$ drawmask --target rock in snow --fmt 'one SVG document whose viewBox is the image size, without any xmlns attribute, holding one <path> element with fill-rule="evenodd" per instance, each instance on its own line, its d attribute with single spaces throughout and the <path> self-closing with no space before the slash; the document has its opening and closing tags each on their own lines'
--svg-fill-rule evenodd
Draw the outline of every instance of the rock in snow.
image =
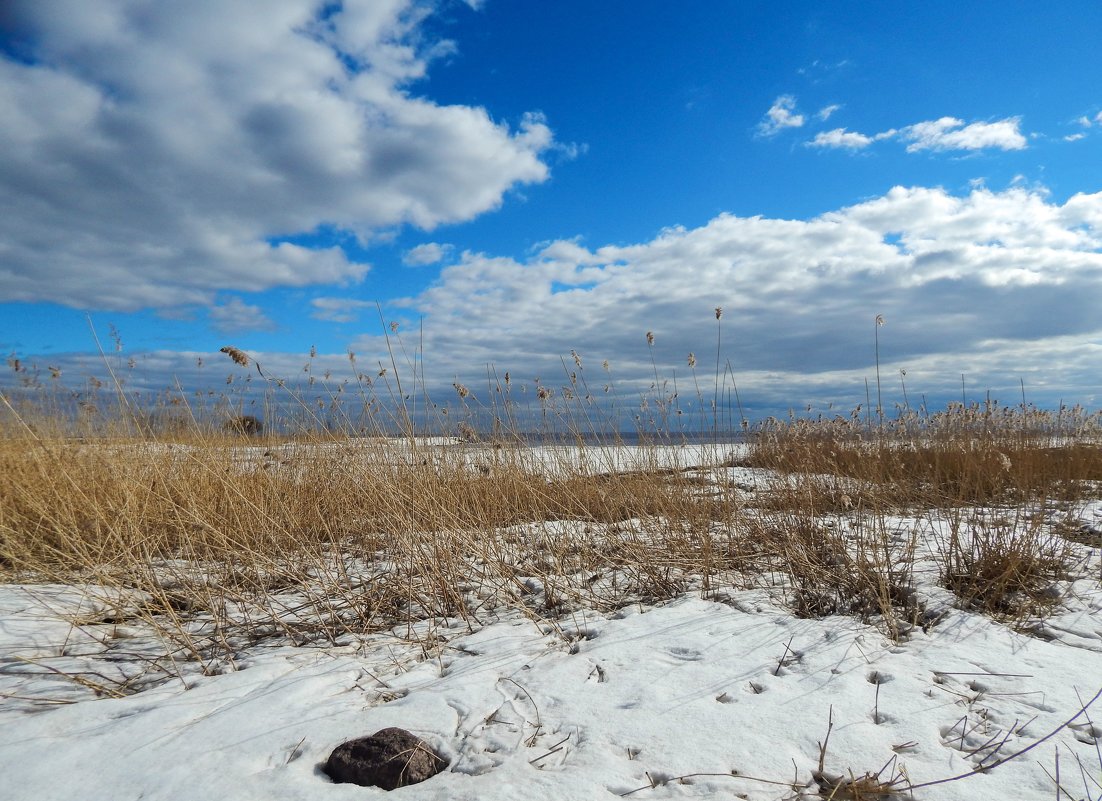
<svg viewBox="0 0 1102 801">
<path fill-rule="evenodd" d="M 337 783 L 352 783 L 362 786 L 377 786 L 389 791 L 401 787 L 421 782 L 441 771 L 448 764 L 424 741 L 402 728 L 390 727 L 378 731 L 373 735 L 348 741 L 336 747 L 326 762 L 326 773 Z"/>
</svg>

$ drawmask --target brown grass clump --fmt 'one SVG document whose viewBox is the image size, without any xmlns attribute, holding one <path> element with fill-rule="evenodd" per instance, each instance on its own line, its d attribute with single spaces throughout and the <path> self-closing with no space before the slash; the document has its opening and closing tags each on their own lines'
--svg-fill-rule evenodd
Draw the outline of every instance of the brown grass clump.
<svg viewBox="0 0 1102 801">
<path fill-rule="evenodd" d="M 1044 531 L 1035 517 L 1033 522 L 1017 525 L 1006 519 L 968 521 L 966 531 L 956 524 L 941 551 L 940 568 L 942 584 L 960 598 L 962 606 L 999 617 L 1021 621 L 1027 618 L 1042 616 L 1059 602 L 1060 595 L 1055 586 L 1056 582 L 1066 577 L 1067 567 L 1071 560 L 1068 541 Z"/>
<path fill-rule="evenodd" d="M 790 502 L 788 509 L 766 510 L 754 518 L 758 527 L 752 540 L 759 542 L 772 559 L 775 570 L 787 578 L 787 599 L 794 612 L 801 617 L 823 617 L 836 614 L 853 615 L 865 620 L 880 618 L 889 636 L 898 639 L 919 623 L 922 612 L 913 592 L 913 567 L 916 538 L 913 533 L 900 540 L 884 527 L 882 519 L 855 517 L 851 522 L 841 517 L 826 519 L 806 512 L 796 503 Z"/>
<path fill-rule="evenodd" d="M 858 542 L 843 542 L 837 529 L 823 528 L 823 519 L 859 521 L 863 528 L 896 513 L 930 520 L 939 546 L 937 560 L 942 585 L 954 592 L 963 607 L 1019 622 L 1046 614 L 1060 602 L 1054 583 L 1065 577 L 1071 560 L 1069 537 L 1054 536 L 1048 522 L 1052 509 L 1068 508 L 1097 493 L 1097 483 L 1102 477 L 1102 448 L 1094 441 L 1094 418 L 1054 419 L 1032 411 L 1011 410 L 995 415 L 957 405 L 924 423 L 903 419 L 872 434 L 855 419 L 768 425 L 741 464 L 777 471 L 782 489 L 761 503 L 762 515 L 792 519 L 783 525 L 786 568 L 794 588 L 794 609 L 803 614 L 835 609 L 844 601 L 853 611 L 870 608 L 867 599 L 877 599 L 887 620 L 889 606 L 913 617 L 907 565 L 913 561 L 913 533 L 910 552 L 894 558 L 883 542 L 869 549 Z"/>
</svg>

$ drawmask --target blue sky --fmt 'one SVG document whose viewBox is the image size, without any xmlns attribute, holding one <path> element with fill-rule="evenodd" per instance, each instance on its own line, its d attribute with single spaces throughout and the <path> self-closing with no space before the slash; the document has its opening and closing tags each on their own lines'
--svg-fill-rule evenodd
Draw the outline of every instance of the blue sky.
<svg viewBox="0 0 1102 801">
<path fill-rule="evenodd" d="M 57 367 L 73 386 L 102 371 L 87 317 L 104 341 L 113 325 L 135 367 L 134 383 L 150 388 L 208 383 L 221 345 L 243 347 L 278 375 L 298 375 L 312 346 L 319 366 L 347 371 L 349 349 L 366 365 L 387 359 L 379 315 L 424 348 L 426 381 L 484 385 L 487 365 L 521 378 L 563 382 L 562 360 L 577 352 L 594 376 L 606 360 L 623 393 L 646 396 L 657 363 L 661 379 L 691 381 L 687 353 L 714 373 L 717 305 L 724 308 L 722 352 L 752 413 L 855 406 L 875 368 L 872 342 L 878 313 L 881 369 L 893 378 L 886 404 L 902 401 L 898 378 L 936 402 L 959 397 L 960 380 L 1014 403 L 1024 382 L 1031 401 L 1096 403 L 1102 323 L 1102 61 L 1096 54 L 1102 9 L 1097 3 L 719 3 L 314 2 L 295 0 L 163 3 L 92 0 L 14 1 L 0 10 L 0 349 L 28 364 Z"/>
</svg>

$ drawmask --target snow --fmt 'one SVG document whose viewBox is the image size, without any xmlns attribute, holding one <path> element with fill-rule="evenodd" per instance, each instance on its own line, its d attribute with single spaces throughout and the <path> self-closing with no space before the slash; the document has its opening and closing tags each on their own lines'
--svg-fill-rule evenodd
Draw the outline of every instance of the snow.
<svg viewBox="0 0 1102 801">
<path fill-rule="evenodd" d="M 879 626 L 844 615 L 801 620 L 769 588 L 685 593 L 669 601 L 605 612 L 582 609 L 550 621 L 510 608 L 484 615 L 480 627 L 443 619 L 323 646 L 296 647 L 272 642 L 247 645 L 213 676 L 174 655 L 149 624 L 118 612 L 134 600 L 64 585 L 0 585 L 0 798 L 53 799 L 369 799 L 389 795 L 381 789 L 332 784 L 320 768 L 336 744 L 396 725 L 423 737 L 450 762 L 444 773 L 393 793 L 398 798 L 498 801 L 526 799 L 814 798 L 822 743 L 826 742 L 823 773 L 834 780 L 880 772 L 883 781 L 902 776 L 916 785 L 964 774 L 967 779 L 915 789 L 914 799 L 1052 799 L 1058 748 L 1062 783 L 1078 798 L 1102 797 L 1101 703 L 1064 726 L 1102 686 L 1102 570 L 1098 550 L 1076 544 L 1081 560 L 1060 588 L 1061 606 L 1034 635 L 953 605 L 953 598 L 920 570 L 915 574 L 930 622 L 895 642 Z M 987 772 L 974 772 L 1053 735 L 1034 749 Z M 1097 505 L 1080 510 L 1086 524 L 1102 513 Z M 936 523 L 922 541 L 935 548 Z"/>
</svg>

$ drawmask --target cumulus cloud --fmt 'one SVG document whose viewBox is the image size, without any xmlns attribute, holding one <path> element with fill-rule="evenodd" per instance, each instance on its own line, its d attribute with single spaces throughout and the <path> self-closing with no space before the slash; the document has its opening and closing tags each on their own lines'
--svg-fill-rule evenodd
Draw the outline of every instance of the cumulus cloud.
<svg viewBox="0 0 1102 801">
<path fill-rule="evenodd" d="M 821 121 L 826 121 L 836 112 L 843 107 L 839 104 L 831 104 L 821 109 L 815 116 Z"/>
<path fill-rule="evenodd" d="M 425 266 L 438 263 L 448 257 L 453 249 L 453 245 L 430 242 L 416 246 L 405 252 L 402 258 L 403 264 L 410 266 Z"/>
<path fill-rule="evenodd" d="M 688 352 L 705 353 L 715 344 L 714 306 L 723 306 L 723 362 L 730 360 L 744 403 L 758 411 L 790 405 L 863 402 L 863 381 L 873 368 L 872 323 L 877 313 L 889 320 L 880 337 L 882 370 L 908 370 L 908 387 L 935 398 L 959 397 L 960 374 L 1013 400 L 1021 377 L 1039 402 L 1042 391 L 1092 394 L 1102 328 L 1094 311 L 1102 298 L 1102 194 L 1077 195 L 1058 205 L 1043 193 L 1015 187 L 998 193 L 981 188 L 959 197 L 937 188 L 897 188 L 880 197 L 807 220 L 721 215 L 697 229 L 672 228 L 639 245 L 586 248 L 574 241 L 553 242 L 527 261 L 466 252 L 458 263 L 445 267 L 434 285 L 392 313 L 424 318 L 425 374 L 476 385 L 490 363 L 519 381 L 565 382 L 561 358 L 575 349 L 586 364 L 590 391 L 599 393 L 610 381 L 629 400 L 654 391 L 653 352 L 663 381 L 677 381 L 684 398 L 693 384 L 686 362 Z M 383 357 L 385 344 L 377 336 L 363 336 L 353 349 Z M 645 332 L 655 335 L 654 349 L 646 347 Z"/>
<path fill-rule="evenodd" d="M 773 104 L 766 113 L 765 118 L 758 124 L 758 132 L 760 136 L 770 137 L 775 135 L 784 129 L 802 127 L 805 123 L 804 115 L 795 112 L 796 102 L 795 96 L 789 95 L 782 95 L 777 97 Z"/>
<path fill-rule="evenodd" d="M 239 297 L 232 297 L 225 303 L 211 307 L 208 312 L 208 318 L 213 328 L 218 332 L 227 334 L 257 331 L 272 331 L 276 329 L 276 325 L 265 314 L 259 306 L 246 304 Z"/>
<path fill-rule="evenodd" d="M 729 390 L 733 379 L 747 415 L 773 414 L 810 405 L 818 412 L 843 414 L 865 400 L 864 380 L 874 377 L 873 331 L 876 314 L 888 321 L 879 331 L 880 361 L 887 407 L 902 401 L 897 372 L 905 368 L 912 406 L 923 396 L 935 407 L 960 397 L 960 374 L 966 374 L 969 399 L 982 399 L 987 388 L 1004 403 L 1017 403 L 1022 379 L 1030 402 L 1082 401 L 1097 406 L 1097 366 L 1102 355 L 1102 327 L 1096 311 L 1102 301 L 1102 194 L 1078 194 L 1057 203 L 1044 191 L 1019 186 L 997 192 L 981 187 L 960 196 L 938 188 L 896 187 L 886 194 L 806 220 L 721 215 L 696 228 L 670 228 L 638 244 L 586 248 L 577 240 L 552 241 L 526 260 L 466 252 L 418 296 L 383 308 L 388 321 L 402 323 L 389 346 L 416 322 L 417 371 L 435 403 L 447 405 L 455 381 L 483 393 L 487 375 L 511 373 L 514 401 L 536 407 L 535 378 L 563 404 L 563 390 L 576 386 L 623 412 L 618 423 L 631 427 L 644 399 L 676 390 L 687 415 L 698 401 L 687 357 L 693 351 L 706 409 L 710 400 L 718 324 L 722 326 L 721 364 L 732 367 L 719 381 Z M 212 354 L 138 354 L 133 384 L 161 390 L 177 374 L 186 387 L 217 380 L 235 366 Z M 351 345 L 359 371 L 393 370 L 381 326 L 371 321 Z M 268 375 L 292 379 L 302 373 L 304 354 L 254 353 Z M 69 379 L 97 373 L 98 357 L 50 356 Z M 318 355 L 316 368 L 332 370 L 335 382 L 351 376 L 347 352 Z M 717 305 L 725 310 L 720 323 L 713 314 Z M 570 352 L 576 351 L 583 366 L 577 369 Z"/>
<path fill-rule="evenodd" d="M 367 240 L 377 231 L 404 224 L 430 229 L 439 224 L 466 221 L 499 205 L 508 189 L 548 178 L 544 155 L 555 143 L 544 119 L 530 114 L 511 127 L 477 106 L 441 105 L 411 93 L 411 82 L 424 76 L 433 57 L 449 51 L 450 44 L 428 41 L 420 29 L 428 7 L 413 0 L 348 0 L 336 8 L 307 0 L 224 0 L 153 6 L 138 0 L 14 0 L 5 9 L 5 37 L 19 58 L 0 55 L 0 198 L 4 269 L 0 274 L 0 300 L 43 301 L 120 310 L 210 303 L 218 290 L 257 291 L 272 287 L 357 282 L 369 269 L 335 249 L 316 251 L 286 241 L 326 226 Z"/>
<path fill-rule="evenodd" d="M 1020 131 L 1020 117 L 1014 117 L 992 122 L 978 122 L 965 125 L 963 120 L 952 117 L 943 117 L 936 120 L 920 122 L 903 128 L 898 135 L 908 143 L 907 152 L 923 150 L 978 150 L 992 148 L 1009 151 L 1024 149 L 1028 143 Z"/>
<path fill-rule="evenodd" d="M 345 323 L 353 322 L 357 320 L 361 311 L 366 308 L 373 306 L 371 302 L 341 297 L 319 297 L 311 300 L 310 304 L 313 309 L 311 316 L 316 319 L 330 322 Z"/>
<path fill-rule="evenodd" d="M 854 149 L 862 149 L 873 143 L 875 138 L 856 132 L 851 132 L 842 127 L 832 130 L 818 133 L 812 140 L 807 143 L 809 146 L 820 147 Z"/>
</svg>

